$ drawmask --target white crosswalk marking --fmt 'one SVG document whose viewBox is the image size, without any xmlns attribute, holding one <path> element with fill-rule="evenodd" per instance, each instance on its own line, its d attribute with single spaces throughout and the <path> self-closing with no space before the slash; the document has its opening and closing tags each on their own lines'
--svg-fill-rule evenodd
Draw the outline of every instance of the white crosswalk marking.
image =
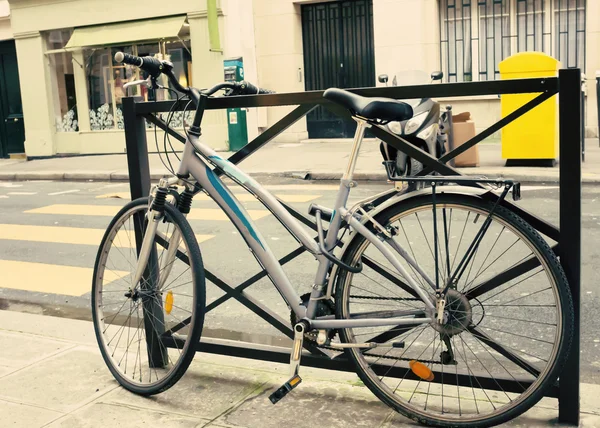
<svg viewBox="0 0 600 428">
<path fill-rule="evenodd" d="M 48 193 L 48 196 L 53 196 L 57 195 L 73 193 L 80 192 L 80 190 L 78 189 L 74 189 L 72 190 L 68 190 L 56 192 L 50 193 Z"/>
<path fill-rule="evenodd" d="M 22 196 L 29 195 L 35 195 L 38 193 L 36 192 L 9 192 L 6 194 L 11 195 L 24 195 Z"/>
</svg>

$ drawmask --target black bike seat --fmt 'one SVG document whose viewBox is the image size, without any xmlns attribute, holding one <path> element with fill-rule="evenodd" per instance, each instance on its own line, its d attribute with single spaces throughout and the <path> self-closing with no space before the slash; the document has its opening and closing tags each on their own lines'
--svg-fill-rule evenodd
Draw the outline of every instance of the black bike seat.
<svg viewBox="0 0 600 428">
<path fill-rule="evenodd" d="M 323 97 L 350 110 L 351 114 L 357 116 L 370 120 L 393 121 L 402 121 L 410 119 L 413 115 L 413 111 L 411 106 L 403 102 L 388 98 L 373 98 L 360 96 L 348 91 L 336 88 L 330 88 L 324 92 Z"/>
</svg>

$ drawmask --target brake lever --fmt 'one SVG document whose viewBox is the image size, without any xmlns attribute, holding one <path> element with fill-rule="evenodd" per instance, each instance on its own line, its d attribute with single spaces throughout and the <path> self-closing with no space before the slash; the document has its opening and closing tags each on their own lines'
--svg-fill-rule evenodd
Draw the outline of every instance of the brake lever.
<svg viewBox="0 0 600 428">
<path fill-rule="evenodd" d="M 150 89 L 153 88 L 153 81 L 152 77 L 147 77 L 149 78 L 141 80 L 137 80 L 130 82 L 128 82 L 123 85 L 123 88 L 126 92 L 128 88 L 135 86 L 145 86 Z"/>
</svg>

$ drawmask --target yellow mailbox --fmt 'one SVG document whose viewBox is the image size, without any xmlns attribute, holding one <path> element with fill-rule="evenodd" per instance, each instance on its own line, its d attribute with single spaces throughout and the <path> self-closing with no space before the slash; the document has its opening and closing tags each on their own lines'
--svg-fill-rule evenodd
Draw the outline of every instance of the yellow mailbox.
<svg viewBox="0 0 600 428">
<path fill-rule="evenodd" d="M 532 165 L 554 165 L 557 155 L 558 139 L 557 100 L 555 96 L 537 106 L 506 126 L 502 130 L 502 156 L 507 165 L 527 164 Z M 552 57 L 540 52 L 522 52 L 500 61 L 499 68 L 502 80 L 513 79 L 547 77 L 556 77 L 561 62 Z M 501 108 L 503 118 L 540 94 L 506 94 L 501 96 Z"/>
</svg>

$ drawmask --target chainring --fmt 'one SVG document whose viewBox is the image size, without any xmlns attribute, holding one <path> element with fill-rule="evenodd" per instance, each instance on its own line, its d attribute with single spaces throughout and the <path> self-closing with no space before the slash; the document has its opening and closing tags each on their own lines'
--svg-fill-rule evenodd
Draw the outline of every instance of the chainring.
<svg viewBox="0 0 600 428">
<path fill-rule="evenodd" d="M 330 299 L 322 299 L 317 301 L 317 307 L 316 316 L 318 317 L 331 315 L 335 315 L 335 306 L 334 302 Z M 318 330 L 314 330 L 305 333 L 305 337 L 311 341 L 316 342 L 318 333 Z M 309 302 L 311 293 L 307 293 L 301 296 L 302 305 L 307 307 Z M 299 320 L 296 318 L 296 314 L 292 311 L 290 313 L 290 320 L 293 328 Z M 333 329 L 328 330 L 328 335 L 329 339 L 333 339 L 337 333 L 337 330 Z"/>
</svg>

